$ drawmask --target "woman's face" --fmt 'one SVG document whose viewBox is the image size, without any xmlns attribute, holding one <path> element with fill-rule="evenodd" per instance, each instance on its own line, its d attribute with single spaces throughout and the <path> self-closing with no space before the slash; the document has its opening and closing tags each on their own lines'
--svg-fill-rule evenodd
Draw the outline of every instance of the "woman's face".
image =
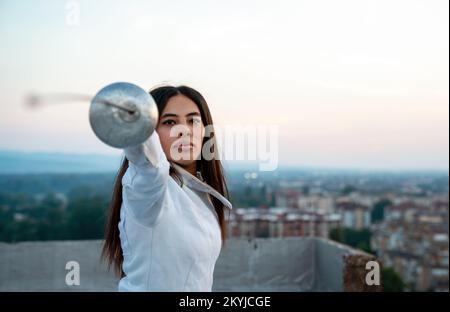
<svg viewBox="0 0 450 312">
<path fill-rule="evenodd" d="M 195 103 L 190 99 L 183 95 L 177 95 L 170 98 L 160 116 L 156 130 L 160 138 L 161 144 L 168 160 L 176 163 L 182 166 L 187 166 L 195 162 L 201 153 L 203 140 L 205 129 L 201 117 L 200 111 Z"/>
</svg>

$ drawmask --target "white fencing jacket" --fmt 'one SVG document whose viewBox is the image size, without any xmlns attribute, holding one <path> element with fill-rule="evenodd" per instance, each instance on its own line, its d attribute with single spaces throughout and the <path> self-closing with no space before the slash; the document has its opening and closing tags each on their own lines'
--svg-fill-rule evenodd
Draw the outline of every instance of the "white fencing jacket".
<svg viewBox="0 0 450 312">
<path fill-rule="evenodd" d="M 214 196 L 222 202 L 226 208 L 232 209 L 231 203 L 217 191 L 176 164 L 172 164 L 183 180 L 183 186 L 179 185 L 169 174 L 170 165 L 162 148 L 158 135 L 155 130 L 147 141 L 137 146 L 125 148 L 124 153 L 129 162 L 129 166 L 122 179 L 122 203 L 120 215 L 119 229 L 124 261 L 123 270 L 126 275 L 119 282 L 118 291 L 211 291 L 213 282 L 213 271 L 221 249 L 221 234 L 217 216 L 209 196 Z"/>
</svg>

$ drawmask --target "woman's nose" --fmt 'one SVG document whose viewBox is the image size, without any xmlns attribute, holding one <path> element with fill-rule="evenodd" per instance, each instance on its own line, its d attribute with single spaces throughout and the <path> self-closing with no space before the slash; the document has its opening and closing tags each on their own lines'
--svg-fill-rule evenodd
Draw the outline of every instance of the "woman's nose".
<svg viewBox="0 0 450 312">
<path fill-rule="evenodd" d="M 180 127 L 180 132 L 178 134 L 179 138 L 180 137 L 184 136 L 182 135 L 189 136 L 191 132 L 189 127 L 187 126 L 184 126 Z"/>
</svg>

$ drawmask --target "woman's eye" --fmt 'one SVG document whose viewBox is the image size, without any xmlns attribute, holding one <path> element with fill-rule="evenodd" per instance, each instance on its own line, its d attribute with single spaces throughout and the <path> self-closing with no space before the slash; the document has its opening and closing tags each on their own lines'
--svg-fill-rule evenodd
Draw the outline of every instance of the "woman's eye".
<svg viewBox="0 0 450 312">
<path fill-rule="evenodd" d="M 201 119 L 196 118 L 191 120 L 192 123 L 197 125 L 200 124 L 201 124 Z"/>
<path fill-rule="evenodd" d="M 175 123 L 175 121 L 173 120 L 166 120 L 162 123 L 165 125 L 174 125 Z"/>
</svg>

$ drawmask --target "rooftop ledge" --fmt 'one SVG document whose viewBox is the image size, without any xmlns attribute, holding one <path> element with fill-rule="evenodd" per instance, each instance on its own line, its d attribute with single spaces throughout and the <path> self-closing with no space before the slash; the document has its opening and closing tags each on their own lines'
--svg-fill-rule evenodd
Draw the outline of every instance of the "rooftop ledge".
<svg viewBox="0 0 450 312">
<path fill-rule="evenodd" d="M 238 238 L 228 239 L 215 266 L 213 291 L 373 291 L 381 291 L 382 286 L 366 284 L 366 275 L 369 271 L 366 267 L 367 262 L 377 260 L 374 256 L 327 239 L 316 237 L 285 237 L 283 238 L 256 238 L 252 239 Z M 112 272 L 108 272 L 105 265 L 100 261 L 101 240 L 85 240 L 81 241 L 51 241 L 10 243 L 0 243 L 0 291 L 117 291 L 118 280 Z M 80 266 L 80 286 L 69 286 L 65 284 L 66 263 L 70 261 L 77 261 Z"/>
</svg>

